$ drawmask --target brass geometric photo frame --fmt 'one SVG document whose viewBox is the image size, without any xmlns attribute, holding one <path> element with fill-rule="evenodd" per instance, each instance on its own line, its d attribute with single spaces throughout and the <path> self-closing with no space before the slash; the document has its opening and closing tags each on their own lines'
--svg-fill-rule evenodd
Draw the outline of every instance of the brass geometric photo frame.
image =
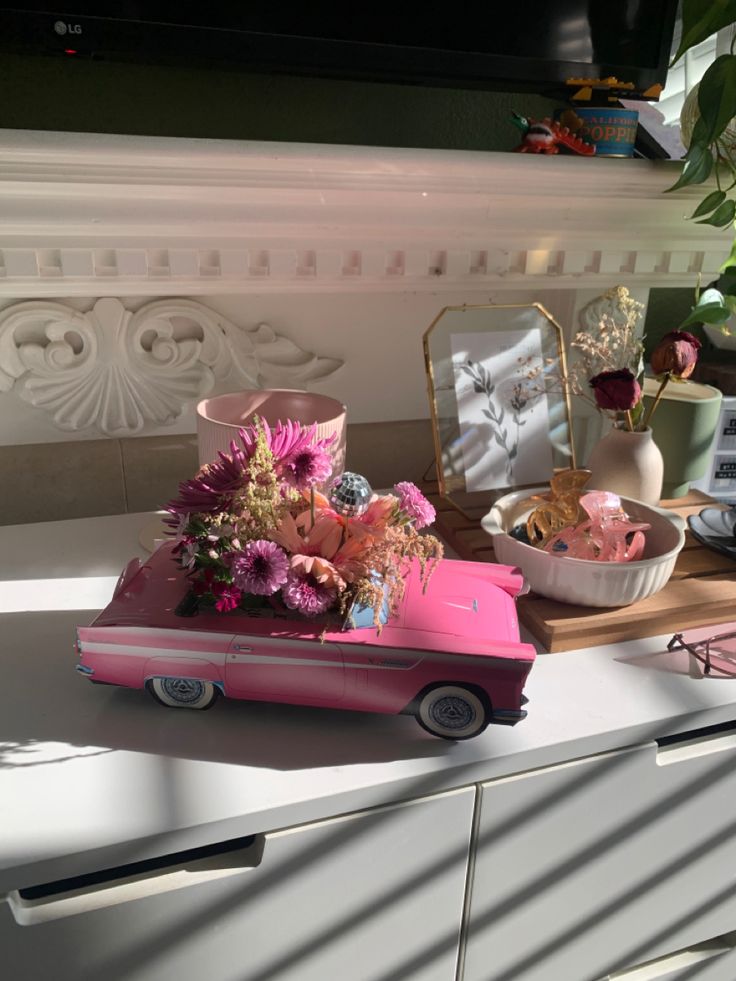
<svg viewBox="0 0 736 981">
<path fill-rule="evenodd" d="M 443 308 L 424 334 L 423 341 L 440 494 L 461 511 L 487 505 L 509 491 L 546 483 L 555 471 L 575 466 L 569 394 L 561 381 L 567 376 L 561 327 L 539 303 L 500 305 L 467 305 Z"/>
</svg>

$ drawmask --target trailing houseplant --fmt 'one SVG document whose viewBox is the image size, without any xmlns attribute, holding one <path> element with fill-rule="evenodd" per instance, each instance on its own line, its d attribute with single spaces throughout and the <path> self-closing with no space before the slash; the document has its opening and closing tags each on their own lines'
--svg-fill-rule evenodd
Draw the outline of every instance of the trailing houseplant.
<svg viewBox="0 0 736 981">
<path fill-rule="evenodd" d="M 698 88 L 697 96 L 699 115 L 694 125 L 682 173 L 670 191 L 715 179 L 716 187 L 705 196 L 692 214 L 691 219 L 720 228 L 733 226 L 736 215 L 736 149 L 724 135 L 736 113 L 736 34 L 729 53 L 720 55 L 704 74 Z M 721 30 L 736 23 L 736 0 L 682 0 L 682 37 L 670 68 L 689 50 Z M 703 323 L 719 326 L 727 334 L 726 322 L 736 313 L 736 238 L 722 268 L 718 284 L 701 291 L 698 286 L 694 308 L 680 326 Z"/>
</svg>

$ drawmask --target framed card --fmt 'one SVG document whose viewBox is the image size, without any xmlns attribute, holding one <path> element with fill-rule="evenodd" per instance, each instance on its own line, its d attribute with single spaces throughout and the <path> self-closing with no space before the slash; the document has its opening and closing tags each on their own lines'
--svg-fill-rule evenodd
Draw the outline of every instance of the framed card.
<svg viewBox="0 0 736 981">
<path fill-rule="evenodd" d="M 513 490 L 547 483 L 555 471 L 575 466 L 569 398 L 559 381 L 566 373 L 561 328 L 541 305 L 483 305 L 444 308 L 423 336 L 440 492 L 461 510 L 489 506 L 497 498 Z"/>
</svg>

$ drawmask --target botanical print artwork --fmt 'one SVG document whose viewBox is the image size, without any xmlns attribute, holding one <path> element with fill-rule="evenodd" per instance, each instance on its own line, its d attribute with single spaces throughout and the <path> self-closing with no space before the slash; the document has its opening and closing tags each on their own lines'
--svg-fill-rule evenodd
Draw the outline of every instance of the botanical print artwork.
<svg viewBox="0 0 736 981">
<path fill-rule="evenodd" d="M 544 367 L 541 332 L 537 327 L 525 331 L 516 330 L 452 334 L 451 341 L 461 445 L 467 491 L 472 492 L 547 481 L 554 468 L 547 395 L 528 386 L 529 369 Z"/>
</svg>

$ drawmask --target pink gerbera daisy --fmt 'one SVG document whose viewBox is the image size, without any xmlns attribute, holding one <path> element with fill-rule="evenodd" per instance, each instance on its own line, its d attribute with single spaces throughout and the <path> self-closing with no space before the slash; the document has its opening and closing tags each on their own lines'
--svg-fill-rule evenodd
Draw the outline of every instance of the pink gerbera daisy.
<svg viewBox="0 0 736 981">
<path fill-rule="evenodd" d="M 413 482 L 400 482 L 395 485 L 394 489 L 399 497 L 399 506 L 401 511 L 412 521 L 418 530 L 429 525 L 435 520 L 436 510 Z"/>
<path fill-rule="evenodd" d="M 230 568 L 234 583 L 244 592 L 259 595 L 272 595 L 286 582 L 289 566 L 287 555 L 281 547 L 275 543 L 264 539 L 248 542 L 243 550 L 232 557 Z"/>
<path fill-rule="evenodd" d="M 328 610 L 333 604 L 337 597 L 337 591 L 335 587 L 320 583 L 310 576 L 297 573 L 292 570 L 289 574 L 285 585 L 282 591 L 283 600 L 287 607 L 307 616 L 316 616 Z"/>
</svg>

